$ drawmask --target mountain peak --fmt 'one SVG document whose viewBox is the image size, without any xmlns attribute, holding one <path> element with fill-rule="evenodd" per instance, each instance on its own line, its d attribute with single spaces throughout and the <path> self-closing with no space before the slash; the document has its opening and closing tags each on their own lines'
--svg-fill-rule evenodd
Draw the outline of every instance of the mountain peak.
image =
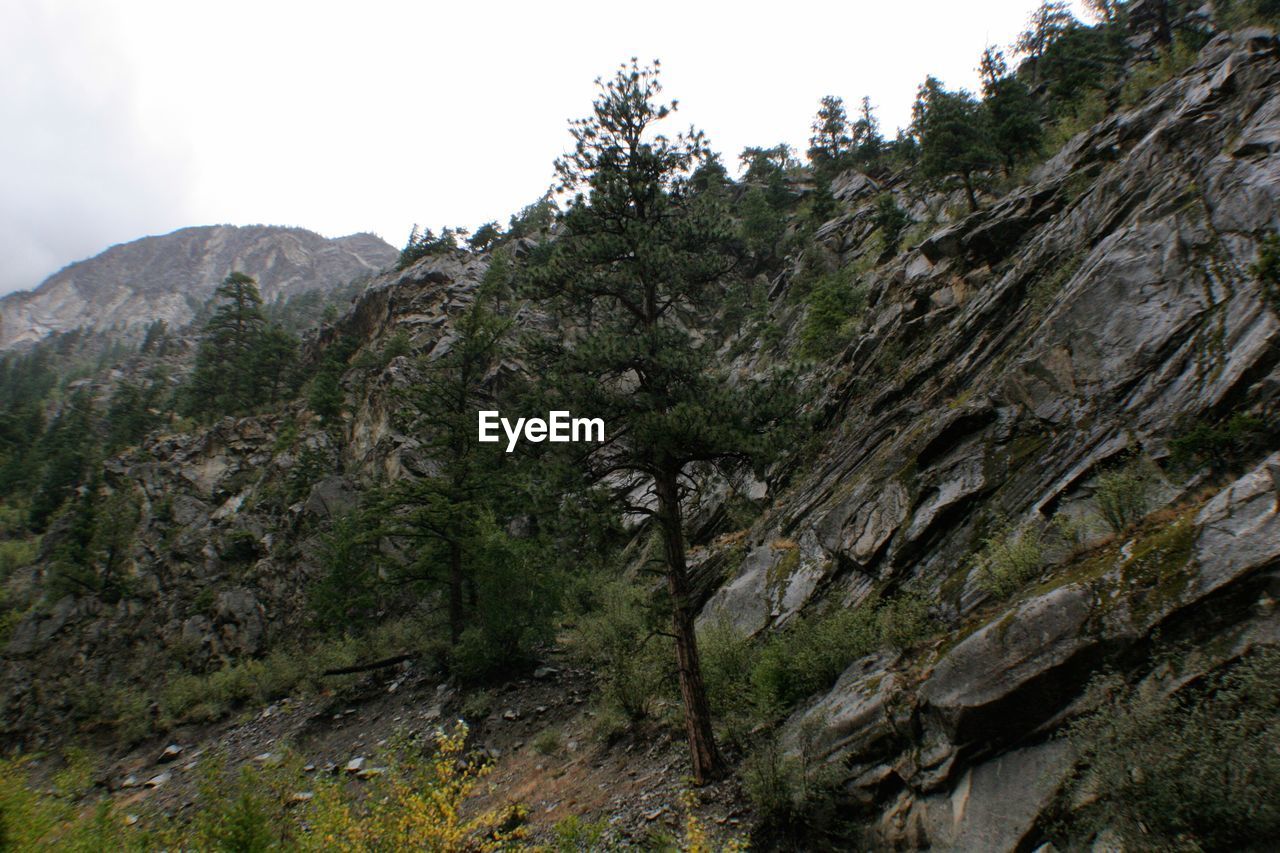
<svg viewBox="0 0 1280 853">
<path fill-rule="evenodd" d="M 66 266 L 31 291 L 15 293 L 0 299 L 0 349 L 41 339 L 50 333 L 82 327 L 95 329 L 134 328 L 159 319 L 178 326 L 187 323 L 229 272 L 235 269 L 256 277 L 265 299 L 345 284 L 359 276 L 378 272 L 393 262 L 397 251 L 374 234 L 359 233 L 331 239 L 297 226 L 219 224 L 185 227 L 163 235 L 149 236 L 109 247 L 98 255 Z"/>
</svg>

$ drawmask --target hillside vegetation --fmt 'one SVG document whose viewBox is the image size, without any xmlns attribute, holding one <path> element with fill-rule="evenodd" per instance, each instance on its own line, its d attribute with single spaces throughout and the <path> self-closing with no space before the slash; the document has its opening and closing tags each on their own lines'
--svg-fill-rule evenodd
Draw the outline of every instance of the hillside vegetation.
<svg viewBox="0 0 1280 853">
<path fill-rule="evenodd" d="M 264 303 L 251 269 L 232 270 L 190 327 L 151 326 L 140 344 L 99 332 L 67 332 L 0 360 L 0 565 L 3 571 L 3 839 L 19 848 L 366 849 L 1040 849 L 1263 849 L 1280 832 L 1275 598 L 1280 592 L 1280 205 L 1280 10 L 1263 0 L 1191 4 L 1098 1 L 1084 23 L 1057 2 L 1038 7 L 1017 45 L 980 56 L 981 93 L 925 78 L 908 128 L 888 139 L 870 103 L 822 98 L 806 153 L 768 144 L 742 151 L 738 178 L 696 128 L 681 133 L 657 63 L 624 62 L 570 130 L 554 188 L 500 226 L 414 230 L 399 258 L 345 302 L 313 296 Z M 559 409 L 605 420 L 603 443 L 477 442 L 479 410 L 534 418 Z"/>
</svg>

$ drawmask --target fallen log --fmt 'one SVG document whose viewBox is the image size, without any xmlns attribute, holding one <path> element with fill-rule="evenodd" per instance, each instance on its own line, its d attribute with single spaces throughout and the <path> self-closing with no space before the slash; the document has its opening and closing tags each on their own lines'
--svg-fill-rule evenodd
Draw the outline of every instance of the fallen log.
<svg viewBox="0 0 1280 853">
<path fill-rule="evenodd" d="M 413 659 L 414 655 L 410 654 L 402 654 L 374 662 L 326 670 L 321 673 L 322 676 L 333 676 L 362 673 L 395 665 Z"/>
</svg>

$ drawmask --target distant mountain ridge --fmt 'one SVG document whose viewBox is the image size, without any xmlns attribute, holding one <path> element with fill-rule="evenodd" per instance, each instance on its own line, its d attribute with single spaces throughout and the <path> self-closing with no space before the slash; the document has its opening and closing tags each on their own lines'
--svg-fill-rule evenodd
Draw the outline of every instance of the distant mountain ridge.
<svg viewBox="0 0 1280 853">
<path fill-rule="evenodd" d="M 330 239 L 303 228 L 259 225 L 245 226 L 218 225 L 183 228 L 165 235 L 147 237 L 114 246 L 89 259 L 73 263 L 46 279 L 35 290 L 11 294 L 0 299 L 0 349 L 40 339 L 51 333 L 81 327 L 102 329 L 137 327 L 161 318 L 173 326 L 187 323 L 230 271 L 239 270 L 257 278 L 265 299 L 346 284 L 358 276 L 379 272 L 395 260 L 398 251 L 375 235 L 361 233 Z"/>
</svg>

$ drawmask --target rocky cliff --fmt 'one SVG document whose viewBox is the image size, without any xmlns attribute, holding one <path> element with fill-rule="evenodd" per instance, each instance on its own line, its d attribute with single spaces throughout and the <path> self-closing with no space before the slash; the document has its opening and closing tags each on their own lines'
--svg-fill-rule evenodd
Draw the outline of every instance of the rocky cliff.
<svg viewBox="0 0 1280 853">
<path fill-rule="evenodd" d="M 1261 31 L 1216 38 L 1186 74 L 1073 140 L 1022 189 L 989 208 L 936 231 L 914 251 L 874 273 L 868 326 L 837 361 L 820 393 L 832 429 L 818 457 L 752 530 L 745 557 L 711 598 L 703 618 L 721 614 L 749 633 L 773 630 L 814 605 L 854 605 L 877 589 L 919 587 L 950 629 L 930 650 L 914 655 L 881 653 L 860 661 L 787 724 L 793 737 L 814 720 L 822 753 L 838 766 L 849 794 L 876 812 L 879 843 L 963 849 L 1011 849 L 1025 842 L 1070 768 L 1059 732 L 1092 677 L 1107 665 L 1152 672 L 1153 689 L 1169 691 L 1280 632 L 1272 601 L 1280 589 L 1280 456 L 1257 458 L 1243 477 L 1227 485 L 1155 473 L 1147 508 L 1174 507 L 1161 523 L 1111 540 L 1098 514 L 1100 478 L 1130 456 L 1168 461 L 1169 445 L 1193 419 L 1246 411 L 1274 420 L 1280 391 L 1280 309 L 1256 278 L 1259 241 L 1280 226 L 1280 45 Z M 994 519 L 1010 519 L 1035 537 L 1055 519 L 1071 523 L 1076 539 L 1009 602 L 985 592 L 971 559 Z M 831 248 L 856 260 L 872 208 L 867 203 L 824 229 Z M 1159 651 L 1181 643 L 1189 650 L 1182 671 L 1159 669 Z M 800 557 L 776 546 L 795 542 Z"/>
<path fill-rule="evenodd" d="M 1280 228 L 1280 42 L 1268 31 L 1216 36 L 1187 71 L 1075 138 L 1017 189 L 970 215 L 950 215 L 954 200 L 854 174 L 834 187 L 843 211 L 819 230 L 816 251 L 861 271 L 868 307 L 844 351 L 809 372 L 805 393 L 820 422 L 813 445 L 770 472 L 765 511 L 747 529 L 716 537 L 713 522 L 692 556 L 704 589 L 703 622 L 763 638 L 810 618 L 908 594 L 925 602 L 930 629 L 862 656 L 793 712 L 782 728 L 785 748 L 821 763 L 836 776 L 841 810 L 866 825 L 866 843 L 883 848 L 1028 849 L 1043 840 L 1073 769 L 1070 722 L 1090 707 L 1089 684 L 1105 671 L 1120 671 L 1154 695 L 1172 694 L 1280 635 L 1280 463 L 1274 427 L 1280 390 L 1280 307 L 1255 267 L 1264 240 Z M 76 709 L 85 684 L 138 682 L 178 654 L 200 665 L 260 655 L 297 629 L 321 529 L 370 484 L 414 475 L 428 462 L 397 424 L 395 389 L 413 381 L 414 361 L 404 355 L 344 375 L 348 417 L 339 435 L 320 428 L 300 406 L 281 415 L 225 421 L 192 435 L 160 435 L 106 465 L 111 488 L 135 494 L 141 506 L 129 594 L 117 601 L 70 597 L 30 611 L 15 627 L 6 650 L 4 715 L 9 737 L 31 743 Z M 344 332 L 371 353 L 398 332 L 422 355 L 449 347 L 454 320 L 488 269 L 485 257 L 460 252 L 382 276 L 315 349 Z M 788 296 L 804 264 L 801 260 L 766 285 L 780 343 L 739 332 L 723 349 L 743 373 L 766 371 L 798 340 L 806 307 Z M 1230 467 L 1185 471 L 1171 452 L 1193 423 L 1219 423 L 1234 415 L 1262 424 L 1260 439 Z M 875 197 L 883 190 L 926 225 L 905 252 L 887 258 L 874 234 Z M 1009 584 L 990 582 L 995 544 L 1034 542 L 1036 555 Z M 534 769 L 515 756 L 499 772 L 535 797 Z M 707 487 L 692 518 L 716 518 L 724 491 Z M 40 562 L 21 581 L 39 587 Z"/>
<path fill-rule="evenodd" d="M 301 228 L 220 225 L 188 228 L 111 247 L 95 257 L 72 264 L 48 278 L 32 291 L 12 294 L 0 299 L 0 349 L 39 339 L 52 332 L 84 327 L 99 330 L 134 328 L 159 319 L 176 328 L 190 321 L 230 271 L 239 270 L 257 278 L 264 298 L 272 300 L 279 296 L 343 285 L 357 277 L 375 274 L 394 262 L 397 251 L 373 234 L 355 234 L 331 240 Z"/>
</svg>

